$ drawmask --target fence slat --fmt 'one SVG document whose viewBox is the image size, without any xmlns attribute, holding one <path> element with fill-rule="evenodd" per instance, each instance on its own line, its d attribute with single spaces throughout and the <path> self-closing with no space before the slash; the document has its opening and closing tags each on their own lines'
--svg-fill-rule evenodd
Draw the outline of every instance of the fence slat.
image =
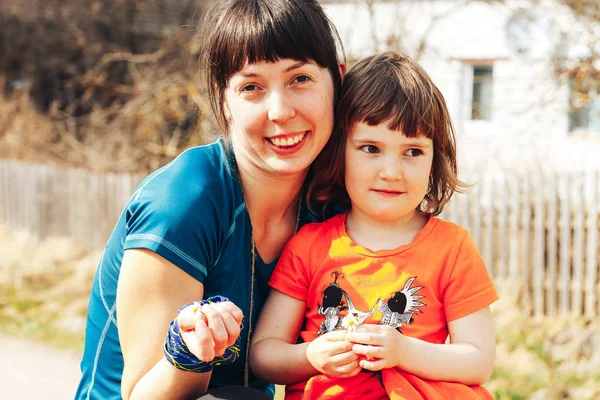
<svg viewBox="0 0 600 400">
<path fill-rule="evenodd" d="M 546 284 L 547 302 L 547 314 L 553 316 L 557 314 L 557 301 L 556 290 L 557 268 L 557 249 L 558 227 L 558 199 L 557 186 L 558 174 L 553 173 L 548 180 L 547 185 L 549 189 L 548 194 L 549 203 L 547 224 L 548 228 L 548 235 L 547 248 L 548 260 Z"/>
<path fill-rule="evenodd" d="M 530 240 L 531 208 L 530 185 L 529 174 L 523 174 L 520 179 L 520 195 L 521 203 L 518 205 L 521 210 L 521 244 L 520 249 L 521 253 L 520 262 L 520 269 L 522 272 L 522 279 L 524 288 L 522 308 L 529 313 L 532 309 L 531 292 L 530 294 L 532 273 L 530 272 L 532 268 L 530 264 L 530 251 L 531 253 Z"/>
<path fill-rule="evenodd" d="M 539 171 L 533 175 L 533 180 L 532 187 L 534 195 L 534 221 L 533 280 L 534 314 L 541 317 L 544 313 L 544 257 L 545 231 L 544 227 L 545 219 L 545 210 L 543 184 L 543 176 Z"/>
<path fill-rule="evenodd" d="M 572 260 L 573 274 L 571 282 L 572 304 L 572 309 L 573 315 L 581 315 L 583 310 L 583 278 L 584 274 L 583 270 L 584 226 L 584 218 L 583 214 L 585 210 L 585 205 L 582 193 L 582 174 L 578 173 L 573 176 L 572 184 L 573 208 L 572 206 L 573 218 L 573 256 Z"/>
<path fill-rule="evenodd" d="M 520 276 L 518 257 L 519 253 L 519 236 L 518 232 L 519 228 L 519 215 L 521 211 L 519 205 L 519 182 L 520 178 L 516 177 L 507 181 L 509 202 L 510 201 L 508 213 L 508 254 L 509 272 L 508 279 L 512 282 L 519 282 L 521 277 Z"/>
<path fill-rule="evenodd" d="M 572 188 L 570 184 L 571 180 L 568 174 L 562 174 L 559 182 L 560 186 L 560 223 L 559 227 L 560 231 L 560 250 L 559 263 L 560 267 L 559 286 L 559 307 L 561 314 L 569 314 L 570 277 L 570 253 L 569 255 L 570 243 L 571 216 L 570 209 L 570 192 Z"/>
<path fill-rule="evenodd" d="M 497 270 L 497 275 L 503 282 L 507 277 L 507 267 L 506 256 L 507 244 L 506 246 L 507 239 L 505 234 L 501 234 L 501 232 L 507 232 L 507 214 L 508 206 L 507 208 L 508 199 L 506 195 L 506 182 L 502 179 L 497 184 L 497 195 L 495 199 L 498 203 L 498 228 L 497 232 L 498 242 Z"/>
<path fill-rule="evenodd" d="M 586 285 L 585 292 L 586 296 L 585 307 L 585 316 L 592 317 L 600 315 L 600 306 L 597 305 L 598 289 L 600 285 L 597 281 L 598 279 L 598 231 L 599 227 L 598 218 L 598 185 L 600 175 L 598 170 L 588 172 L 587 184 L 588 189 L 585 193 L 589 196 L 586 206 L 588 211 L 586 224 L 587 228 L 586 267 L 585 279 Z"/>
</svg>

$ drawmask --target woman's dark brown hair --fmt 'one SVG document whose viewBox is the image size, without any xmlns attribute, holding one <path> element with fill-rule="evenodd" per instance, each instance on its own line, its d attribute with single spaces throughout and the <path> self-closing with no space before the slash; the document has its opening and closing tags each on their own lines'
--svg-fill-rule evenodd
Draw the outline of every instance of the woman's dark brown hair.
<svg viewBox="0 0 600 400">
<path fill-rule="evenodd" d="M 246 64 L 264 61 L 271 62 L 286 58 L 301 61 L 311 61 L 323 68 L 329 69 L 333 80 L 336 99 L 341 87 L 340 63 L 346 62 L 338 59 L 338 51 L 343 59 L 343 49 L 336 30 L 317 0 L 229 0 L 216 2 L 208 12 L 204 23 L 205 41 L 202 59 L 211 107 L 222 129 L 226 133 L 228 128 L 223 106 L 223 94 L 232 75 L 240 71 Z"/>
<path fill-rule="evenodd" d="M 336 108 L 334 131 L 324 150 L 317 159 L 313 167 L 314 177 L 309 189 L 309 204 L 314 214 L 334 204 L 349 208 L 350 200 L 345 188 L 344 176 L 345 150 L 347 135 L 357 123 L 365 123 L 372 127 L 385 122 L 389 129 L 400 132 L 408 137 L 424 136 L 432 140 L 434 151 L 432 170 L 429 181 L 429 189 L 418 210 L 424 215 L 439 215 L 455 191 L 460 193 L 466 185 L 457 178 L 456 145 L 454 128 L 443 96 L 423 69 L 409 57 L 399 52 L 387 52 L 366 58 L 356 64 L 346 75 Z"/>
</svg>

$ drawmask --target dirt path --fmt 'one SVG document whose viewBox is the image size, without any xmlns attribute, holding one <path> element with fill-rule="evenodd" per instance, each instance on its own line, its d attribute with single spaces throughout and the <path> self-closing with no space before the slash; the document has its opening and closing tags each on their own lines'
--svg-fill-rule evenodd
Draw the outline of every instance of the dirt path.
<svg viewBox="0 0 600 400">
<path fill-rule="evenodd" d="M 73 399 L 80 375 L 79 366 L 80 355 L 73 352 L 54 349 L 41 344 L 9 336 L 0 335 L 0 365 L 1 397 L 7 399 L 37 400 L 41 399 L 54 400 L 69 400 Z"/>
</svg>

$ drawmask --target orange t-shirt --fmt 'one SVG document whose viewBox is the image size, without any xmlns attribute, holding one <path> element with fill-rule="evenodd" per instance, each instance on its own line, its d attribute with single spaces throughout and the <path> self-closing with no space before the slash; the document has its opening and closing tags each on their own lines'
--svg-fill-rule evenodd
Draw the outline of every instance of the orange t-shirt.
<svg viewBox="0 0 600 400">
<path fill-rule="evenodd" d="M 284 250 L 269 282 L 274 289 L 306 303 L 305 323 L 299 337 L 306 342 L 314 340 L 319 334 L 343 328 L 348 320 L 343 318 L 351 312 L 355 321 L 396 326 L 403 334 L 433 343 L 445 343 L 448 333 L 447 323 L 486 307 L 499 299 L 488 272 L 476 247 L 466 230 L 452 223 L 431 217 L 411 243 L 395 249 L 374 252 L 353 243 L 345 229 L 345 214 L 340 214 L 324 222 L 308 224 L 293 237 Z M 286 399 L 343 399 L 358 398 L 362 400 L 377 399 L 492 399 L 491 395 L 479 386 L 470 387 L 459 383 L 430 381 L 419 378 L 398 368 L 383 369 L 380 376 L 374 372 L 364 370 L 353 378 L 331 378 L 324 375 L 316 375 L 306 382 L 286 386 Z"/>
</svg>

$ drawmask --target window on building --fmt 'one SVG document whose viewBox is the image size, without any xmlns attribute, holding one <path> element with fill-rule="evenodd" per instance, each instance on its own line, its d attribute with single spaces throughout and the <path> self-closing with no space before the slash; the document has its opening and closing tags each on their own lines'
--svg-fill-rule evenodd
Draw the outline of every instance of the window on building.
<svg viewBox="0 0 600 400">
<path fill-rule="evenodd" d="M 569 112 L 569 132 L 579 130 L 593 132 L 600 132 L 600 82 L 594 81 L 583 84 L 581 83 L 574 84 L 572 81 L 570 87 Z"/>
<path fill-rule="evenodd" d="M 493 65 L 473 65 L 472 86 L 471 117 L 472 120 L 491 120 L 492 108 Z"/>
</svg>

